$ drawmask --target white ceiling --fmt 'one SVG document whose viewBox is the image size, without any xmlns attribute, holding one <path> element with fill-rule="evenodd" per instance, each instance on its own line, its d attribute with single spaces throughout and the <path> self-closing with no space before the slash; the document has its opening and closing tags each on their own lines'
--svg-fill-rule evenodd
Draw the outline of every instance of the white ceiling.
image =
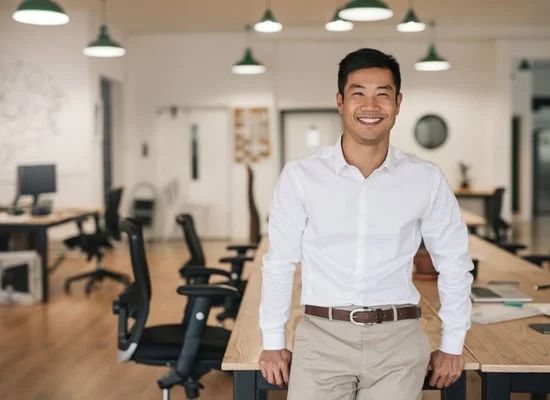
<svg viewBox="0 0 550 400">
<path fill-rule="evenodd" d="M 260 19 L 265 7 L 265 0 L 107 0 L 108 20 L 128 33 L 149 32 L 200 32 L 211 31 L 222 32 L 241 31 L 245 24 L 253 23 Z M 440 27 L 456 28 L 466 26 L 482 29 L 486 27 L 529 26 L 550 27 L 550 0 L 414 0 L 416 12 L 422 20 L 435 20 Z M 345 4 L 346 0 L 271 0 L 271 5 L 276 17 L 287 27 L 321 27 L 333 14 L 337 6 Z M 394 17 L 390 20 L 360 24 L 367 30 L 369 25 L 379 28 L 384 27 L 394 30 L 395 25 L 403 16 L 408 6 L 409 0 L 385 0 L 394 11 Z M 69 12 L 83 9 L 98 13 L 99 9 L 99 0 L 54 0 Z M 23 0 L 5 0 L 0 3 L 0 10 L 13 9 Z"/>
</svg>

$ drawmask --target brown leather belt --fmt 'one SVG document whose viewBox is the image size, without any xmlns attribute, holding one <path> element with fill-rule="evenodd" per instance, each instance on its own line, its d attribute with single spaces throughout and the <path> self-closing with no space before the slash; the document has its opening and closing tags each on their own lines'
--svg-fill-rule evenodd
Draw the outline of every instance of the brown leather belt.
<svg viewBox="0 0 550 400">
<path fill-rule="evenodd" d="M 348 321 L 358 325 L 368 325 L 379 324 L 388 321 L 396 321 L 408 319 L 417 319 L 421 317 L 421 308 L 417 306 L 397 307 L 393 307 L 388 309 L 374 308 L 357 308 L 351 311 L 334 308 L 323 307 L 310 305 L 305 305 L 305 314 L 317 317 L 325 318 L 331 320 Z"/>
</svg>

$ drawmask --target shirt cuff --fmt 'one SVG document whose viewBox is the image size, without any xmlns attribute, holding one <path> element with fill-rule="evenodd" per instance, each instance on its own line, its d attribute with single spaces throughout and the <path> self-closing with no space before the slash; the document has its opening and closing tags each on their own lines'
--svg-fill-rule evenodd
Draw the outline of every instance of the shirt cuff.
<svg viewBox="0 0 550 400">
<path fill-rule="evenodd" d="M 466 331 L 455 331 L 451 332 L 443 333 L 441 338 L 440 351 L 450 354 L 458 355 L 462 354 L 463 350 L 466 333 Z"/>
<path fill-rule="evenodd" d="M 266 332 L 262 332 L 263 340 L 263 350 L 278 350 L 285 349 L 286 347 L 285 335 L 284 331 L 280 332 Z"/>
</svg>

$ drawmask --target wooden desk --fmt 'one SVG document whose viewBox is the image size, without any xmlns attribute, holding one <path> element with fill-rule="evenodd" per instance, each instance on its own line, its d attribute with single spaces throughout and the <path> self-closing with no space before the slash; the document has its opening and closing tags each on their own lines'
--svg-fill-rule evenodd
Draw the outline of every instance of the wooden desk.
<svg viewBox="0 0 550 400">
<path fill-rule="evenodd" d="M 9 215 L 4 213 L 0 215 L 0 233 L 24 232 L 31 234 L 34 241 L 34 246 L 41 258 L 42 291 L 44 303 L 48 302 L 49 297 L 48 270 L 48 241 L 47 230 L 51 227 L 78 220 L 82 220 L 91 217 L 98 218 L 99 212 L 98 208 L 92 209 L 78 209 L 65 209 L 53 212 L 52 214 L 44 216 L 35 216 L 24 214 L 19 216 Z"/>
<path fill-rule="evenodd" d="M 479 361 L 483 384 L 483 399 L 510 399 L 510 392 L 550 392 L 550 336 L 542 335 L 528 327 L 528 323 L 541 322 L 548 322 L 548 317 L 541 316 L 486 325 L 473 324 L 466 338 L 466 347 L 475 358 Z M 519 281 L 521 290 L 533 297 L 536 302 L 550 302 L 550 291 L 546 290 L 537 291 L 533 289 L 534 285 L 550 281 L 550 274 L 534 265 L 475 236 L 470 235 L 470 252 L 472 256 L 479 259 L 477 283 L 486 283 L 490 280 L 512 280 Z M 425 301 L 436 311 L 440 306 L 438 294 L 434 282 L 415 282 Z"/>
<path fill-rule="evenodd" d="M 240 309 L 222 364 L 222 370 L 234 371 L 234 399 L 243 400 L 256 399 L 258 392 L 265 392 L 265 390 L 281 390 L 276 386 L 271 385 L 263 379 L 259 370 L 258 359 L 262 349 L 262 341 L 258 318 L 258 308 L 261 296 L 261 258 L 266 250 L 268 238 L 264 238 L 251 266 L 247 288 L 242 301 Z M 298 323 L 303 316 L 303 311 L 299 304 L 301 287 L 300 271 L 297 267 L 292 298 L 291 315 L 286 327 L 286 338 L 289 349 L 293 348 L 294 331 Z M 429 305 L 423 304 L 423 325 L 434 349 L 439 346 L 440 328 L 440 320 Z M 449 388 L 442 391 L 442 398 L 449 399 L 465 399 L 465 373 L 462 378 Z M 466 369 L 473 370 L 479 370 L 479 363 L 469 352 L 465 351 L 466 363 Z M 425 382 L 425 389 L 433 389 L 428 387 Z"/>
</svg>

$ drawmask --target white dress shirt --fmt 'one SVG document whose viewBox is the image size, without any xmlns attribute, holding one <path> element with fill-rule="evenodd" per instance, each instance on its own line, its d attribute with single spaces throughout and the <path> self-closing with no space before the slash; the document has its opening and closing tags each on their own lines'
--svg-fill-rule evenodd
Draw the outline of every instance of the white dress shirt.
<svg viewBox="0 0 550 400">
<path fill-rule="evenodd" d="M 439 275 L 438 280 L 441 308 L 439 313 L 442 323 L 441 351 L 461 355 L 466 333 L 470 326 L 471 305 L 469 296 L 472 277 L 469 272 L 473 267 L 468 251 L 468 234 L 456 199 L 440 169 L 433 164 L 390 146 L 383 164 L 365 179 L 359 169 L 346 163 L 339 138 L 335 146 L 327 148 L 313 156 L 286 164 L 276 186 L 269 216 L 269 250 L 263 259 L 263 281 L 260 318 L 264 350 L 285 349 L 285 325 L 289 315 L 294 274 L 297 262 L 301 262 L 302 280 L 301 303 L 326 307 L 418 304 L 420 296 L 412 281 L 413 259 L 423 238 Z"/>
</svg>

